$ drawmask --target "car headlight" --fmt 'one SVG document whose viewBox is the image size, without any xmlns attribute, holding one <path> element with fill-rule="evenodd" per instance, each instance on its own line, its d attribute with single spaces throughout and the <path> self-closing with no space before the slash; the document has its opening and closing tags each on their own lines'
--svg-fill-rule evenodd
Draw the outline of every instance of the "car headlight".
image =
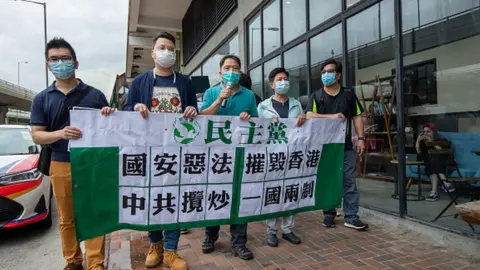
<svg viewBox="0 0 480 270">
<path fill-rule="evenodd" d="M 33 181 L 38 180 L 41 176 L 42 174 L 37 169 L 34 169 L 26 171 L 10 174 L 8 174 L 0 177 L 0 185 L 6 185 L 15 184 L 23 182 Z"/>
</svg>

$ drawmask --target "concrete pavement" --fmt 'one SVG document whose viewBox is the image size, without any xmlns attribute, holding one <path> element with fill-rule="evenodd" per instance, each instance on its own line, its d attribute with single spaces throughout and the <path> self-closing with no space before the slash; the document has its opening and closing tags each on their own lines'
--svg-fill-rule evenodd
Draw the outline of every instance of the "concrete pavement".
<svg viewBox="0 0 480 270">
<path fill-rule="evenodd" d="M 392 227 L 374 219 L 365 220 L 370 223 L 370 230 L 365 232 L 357 231 L 343 227 L 341 218 L 337 218 L 337 228 L 327 229 L 321 225 L 322 216 L 319 211 L 303 213 L 297 216 L 295 232 L 303 239 L 302 245 L 293 245 L 281 239 L 278 247 L 274 248 L 268 246 L 265 241 L 265 226 L 264 222 L 249 223 L 248 234 L 248 245 L 255 254 L 255 260 L 243 261 L 229 253 L 229 245 L 230 237 L 227 226 L 222 226 L 220 238 L 217 242 L 217 251 L 207 255 L 201 253 L 201 244 L 204 239 L 203 229 L 194 229 L 190 234 L 181 236 L 179 247 L 179 252 L 188 262 L 191 270 L 210 269 L 299 269 L 303 270 L 320 269 L 401 269 L 427 269 L 431 270 L 446 269 L 480 269 L 480 261 L 476 258 L 449 247 L 426 239 L 418 233 L 396 227 Z M 110 234 L 110 257 L 108 270 L 146 269 L 144 263 L 149 244 L 146 232 L 127 231 L 121 231 Z M 153 269 L 167 269 L 162 266 Z"/>
<path fill-rule="evenodd" d="M 0 269 L 11 270 L 40 270 L 63 269 L 64 265 L 64 260 L 62 255 L 61 242 L 58 228 L 59 220 L 54 200 L 52 200 L 53 206 L 52 212 L 53 224 L 51 228 L 46 230 L 37 228 L 33 224 L 32 226 L 8 231 L 0 234 Z"/>
</svg>

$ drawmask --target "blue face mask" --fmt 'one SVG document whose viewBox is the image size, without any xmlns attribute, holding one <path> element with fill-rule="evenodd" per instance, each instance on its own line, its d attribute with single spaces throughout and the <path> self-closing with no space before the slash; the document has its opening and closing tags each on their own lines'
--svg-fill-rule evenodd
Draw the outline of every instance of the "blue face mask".
<svg viewBox="0 0 480 270">
<path fill-rule="evenodd" d="M 240 79 L 240 73 L 236 72 L 232 72 L 231 71 L 227 72 L 223 72 L 222 74 L 222 78 L 224 83 L 230 83 L 233 85 L 237 85 Z"/>
<path fill-rule="evenodd" d="M 275 81 L 275 91 L 280 95 L 284 95 L 288 94 L 290 86 L 289 81 L 285 81 L 283 80 L 281 81 Z"/>
<path fill-rule="evenodd" d="M 323 74 L 321 78 L 324 85 L 329 86 L 335 83 L 336 81 L 336 75 L 337 74 L 328 72 Z"/>
<path fill-rule="evenodd" d="M 72 61 L 64 61 L 60 60 L 53 62 L 49 62 L 49 66 L 53 75 L 57 78 L 60 79 L 66 79 L 70 78 L 73 74 L 75 70 L 74 62 Z"/>
</svg>

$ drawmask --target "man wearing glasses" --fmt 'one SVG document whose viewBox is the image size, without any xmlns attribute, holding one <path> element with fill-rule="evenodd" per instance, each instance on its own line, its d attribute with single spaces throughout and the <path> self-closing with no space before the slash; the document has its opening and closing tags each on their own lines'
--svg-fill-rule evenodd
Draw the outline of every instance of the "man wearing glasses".
<svg viewBox="0 0 480 270">
<path fill-rule="evenodd" d="M 75 71 L 78 67 L 78 61 L 74 50 L 68 42 L 61 38 L 54 38 L 48 42 L 45 53 L 48 67 L 56 78 L 55 82 L 45 90 L 37 94 L 32 103 L 30 124 L 32 128 L 32 138 L 35 143 L 41 145 L 51 145 L 52 152 L 50 166 L 50 176 L 60 221 L 60 233 L 62 244 L 63 255 L 68 265 L 63 269 L 72 270 L 82 270 L 82 252 L 76 238 L 73 211 L 72 186 L 70 159 L 68 148 L 68 140 L 80 139 L 82 131 L 70 125 L 68 109 L 73 106 L 109 110 L 107 99 L 102 92 L 84 83 L 75 77 Z M 88 270 L 104 270 L 104 235 L 85 241 Z"/>
<path fill-rule="evenodd" d="M 182 113 L 183 117 L 190 118 L 197 116 L 197 100 L 195 90 L 190 80 L 185 76 L 173 70 L 176 59 L 175 37 L 165 31 L 154 38 L 151 56 L 155 64 L 155 68 L 138 76 L 132 81 L 124 110 L 134 111 L 138 112 L 146 119 L 151 112 L 178 113 Z M 188 269 L 186 261 L 181 258 L 177 252 L 178 244 L 180 236 L 180 230 L 168 230 L 162 231 L 149 231 L 148 236 L 151 243 L 145 262 L 146 267 L 151 268 L 155 267 L 162 262 L 171 269 L 176 270 Z"/>
<path fill-rule="evenodd" d="M 252 117 L 258 117 L 256 102 L 255 97 L 252 91 L 244 87 L 239 84 L 240 77 L 241 61 L 237 56 L 231 55 L 227 55 L 222 58 L 220 62 L 220 70 L 219 74 L 222 78 L 222 83 L 207 90 L 204 95 L 204 101 L 201 108 L 200 114 L 205 115 L 220 115 L 239 116 L 243 120 L 248 120 Z M 253 258 L 253 253 L 246 247 L 247 237 L 247 224 L 230 224 L 232 252 L 244 260 L 248 260 Z M 202 249 L 203 253 L 210 253 L 214 251 L 215 247 L 215 243 L 219 236 L 220 226 L 212 226 L 206 228 L 205 232 L 206 236 L 205 240 L 202 245 Z"/>
<path fill-rule="evenodd" d="M 363 123 L 361 116 L 363 109 L 358 100 L 354 90 L 345 88 L 340 85 L 340 81 L 342 73 L 342 68 L 341 64 L 332 59 L 325 62 L 322 66 L 322 74 L 321 78 L 324 87 L 314 92 L 310 97 L 307 107 L 307 118 L 320 118 L 343 119 L 348 121 L 347 124 L 344 151 L 343 200 L 343 208 L 345 216 L 344 226 L 359 230 L 368 229 L 368 225 L 361 222 L 357 214 L 359 206 L 359 194 L 357 190 L 355 173 L 356 158 L 353 149 L 351 126 L 352 118 L 358 138 L 357 153 L 362 154 L 365 149 L 365 141 Z M 331 228 L 335 227 L 334 219 L 336 215 L 336 209 L 324 210 L 324 217 L 323 226 Z"/>
</svg>

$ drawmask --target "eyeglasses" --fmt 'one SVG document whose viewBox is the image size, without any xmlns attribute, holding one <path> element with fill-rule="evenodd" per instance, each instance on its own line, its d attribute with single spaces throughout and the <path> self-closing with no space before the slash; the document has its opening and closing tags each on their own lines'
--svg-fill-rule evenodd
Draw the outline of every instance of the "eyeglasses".
<svg viewBox="0 0 480 270">
<path fill-rule="evenodd" d="M 48 62 L 58 62 L 59 60 L 66 61 L 72 61 L 73 59 L 73 57 L 68 55 L 64 55 L 66 56 L 52 56 L 47 59 Z"/>
<path fill-rule="evenodd" d="M 336 73 L 336 70 L 334 69 L 329 69 L 327 70 L 322 70 L 321 74 L 322 72 L 322 74 L 329 73 Z"/>
</svg>

